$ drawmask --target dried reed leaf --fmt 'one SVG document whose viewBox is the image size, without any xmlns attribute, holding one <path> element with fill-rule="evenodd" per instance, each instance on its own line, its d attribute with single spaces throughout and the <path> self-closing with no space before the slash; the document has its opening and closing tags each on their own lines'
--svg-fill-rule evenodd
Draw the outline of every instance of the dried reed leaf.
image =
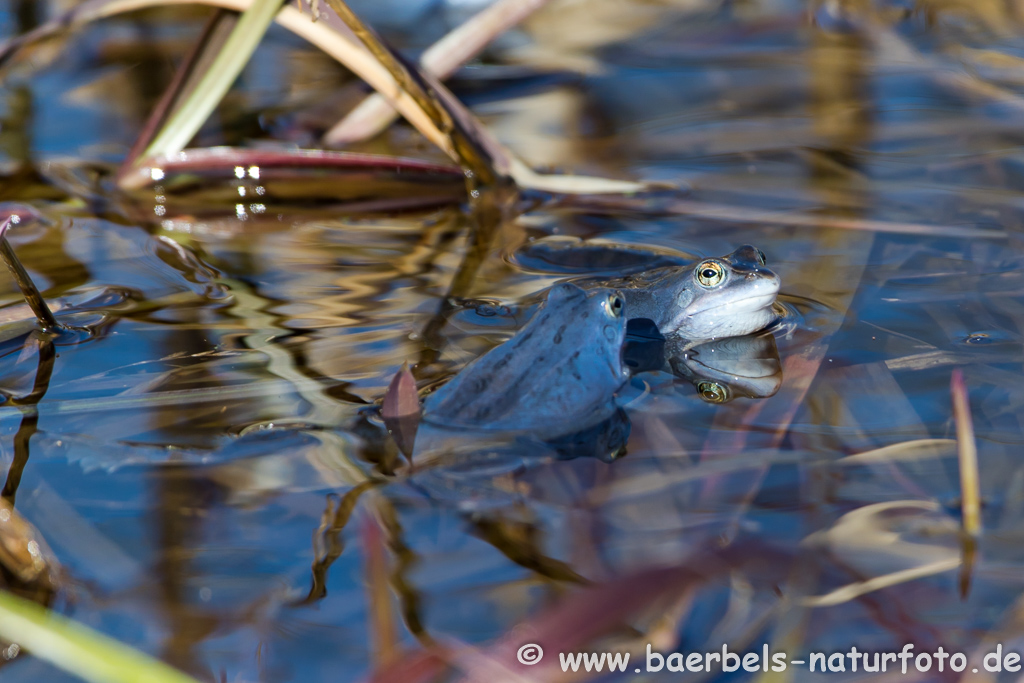
<svg viewBox="0 0 1024 683">
<path fill-rule="evenodd" d="M 951 390 L 957 439 L 961 489 L 961 502 L 963 531 L 970 537 L 978 537 L 981 532 L 981 515 L 980 492 L 977 453 L 973 424 L 967 391 L 961 370 L 957 369 L 952 372 L 951 383 Z"/>
<path fill-rule="evenodd" d="M 324 21 L 314 23 L 309 16 L 292 6 L 286 5 L 280 9 L 275 18 L 278 24 L 313 44 L 347 67 L 385 97 L 405 118 L 434 144 L 445 150 L 445 138 L 407 93 L 401 90 L 382 65 L 366 50 L 347 35 L 342 33 Z M 174 5 L 200 4 L 243 12 L 251 6 L 252 0 L 90 0 L 75 7 L 54 20 L 28 33 L 8 41 L 0 48 L 0 65 L 13 57 L 18 50 L 33 43 L 94 21 L 141 9 Z M 129 184 L 128 188 L 139 187 Z"/>
<path fill-rule="evenodd" d="M 791 212 L 784 212 L 663 197 L 581 197 L 565 199 L 567 204 L 574 207 L 649 213 L 653 215 L 688 215 L 710 220 L 743 223 L 770 224 L 799 227 L 829 228 L 858 231 L 986 239 L 1009 239 L 1005 231 L 943 225 L 933 225 L 895 222 Z M 561 176 L 544 176 L 544 180 L 556 179 Z M 623 195 L 629 191 L 619 190 Z"/>
<path fill-rule="evenodd" d="M 954 418 L 956 426 L 961 492 L 961 516 L 964 535 L 962 566 L 960 577 L 960 591 L 962 597 L 966 597 L 969 591 L 971 574 L 977 551 L 977 541 L 982 531 L 981 513 L 980 488 L 976 445 L 968 395 L 961 369 L 957 368 L 953 372 L 951 378 L 951 389 Z"/>
<path fill-rule="evenodd" d="M 934 458 L 951 457 L 956 451 L 957 441 L 949 439 L 917 439 L 887 446 L 841 458 L 835 462 L 841 465 L 854 465 L 898 461 L 908 461 Z"/>
<path fill-rule="evenodd" d="M 826 594 L 803 599 L 806 606 L 833 606 L 872 592 L 920 578 L 950 571 L 962 566 L 956 549 L 957 537 L 955 523 L 935 501 L 903 500 L 866 505 L 846 513 L 830 528 L 807 537 L 803 543 L 812 546 L 823 546 L 830 554 L 858 574 L 870 577 L 841 587 Z"/>
<path fill-rule="evenodd" d="M 450 32 L 424 52 L 419 62 L 422 69 L 443 80 L 476 55 L 497 36 L 523 20 L 532 13 L 550 1 L 548 0 L 498 0 Z M 324 141 L 328 146 L 338 146 L 372 137 L 382 131 L 395 120 L 398 114 L 381 94 L 371 94 L 325 134 Z"/>
<path fill-rule="evenodd" d="M 916 567 L 887 574 L 863 581 L 851 583 L 822 595 L 802 598 L 801 605 L 808 607 L 833 607 L 850 601 L 867 594 L 918 579 L 951 571 L 961 566 L 960 558 L 951 558 L 946 560 L 941 560 Z"/>
<path fill-rule="evenodd" d="M 343 0 L 326 0 L 336 15 L 342 19 L 376 61 L 390 76 L 396 89 L 411 98 L 414 104 L 443 136 L 444 144 L 439 145 L 448 155 L 465 167 L 481 173 L 485 179 L 490 173 L 491 161 L 484 156 L 474 140 L 466 138 L 464 131 L 459 128 L 449 109 L 442 105 L 436 92 L 421 79 L 419 73 L 409 67 L 379 39 L 375 32 L 355 15 Z"/>
</svg>

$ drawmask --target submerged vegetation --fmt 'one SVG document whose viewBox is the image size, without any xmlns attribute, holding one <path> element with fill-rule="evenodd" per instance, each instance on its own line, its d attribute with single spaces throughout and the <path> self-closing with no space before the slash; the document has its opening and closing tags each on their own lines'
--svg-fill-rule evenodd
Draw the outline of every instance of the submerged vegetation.
<svg viewBox="0 0 1024 683">
<path fill-rule="evenodd" d="M 1001 0 L 830 2 L 671 0 L 317 0 L 283 5 L 275 0 L 90 0 L 76 5 L 20 0 L 7 5 L 0 59 L 0 256 L 12 273 L 0 307 L 0 456 L 6 476 L 0 506 L 0 661 L 5 681 L 496 681 L 632 678 L 819 677 L 888 680 L 867 654 L 951 652 L 947 668 L 909 669 L 916 680 L 1008 680 L 1023 645 L 1020 538 L 1024 523 L 1021 209 L 1022 10 Z M 727 327 L 736 337 L 687 338 L 627 320 L 655 268 L 681 269 L 710 292 L 735 268 L 770 283 L 778 321 Z M 565 654 L 629 653 L 621 672 L 565 666 Z M 729 652 L 757 666 L 696 668 L 684 654 Z M 489 419 L 514 433 L 471 430 Z M 998 645 L 1003 672 L 988 666 Z"/>
</svg>

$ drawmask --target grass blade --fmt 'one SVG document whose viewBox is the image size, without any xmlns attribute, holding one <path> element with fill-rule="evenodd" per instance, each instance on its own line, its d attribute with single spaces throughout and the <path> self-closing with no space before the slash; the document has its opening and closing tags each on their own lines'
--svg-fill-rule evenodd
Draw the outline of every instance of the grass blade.
<svg viewBox="0 0 1024 683">
<path fill-rule="evenodd" d="M 198 83 L 195 89 L 166 123 L 142 156 L 147 157 L 161 155 L 165 156 L 179 152 L 195 135 L 222 99 L 249 60 L 253 52 L 282 7 L 282 0 L 254 0 L 244 12 L 219 53 Z"/>
<path fill-rule="evenodd" d="M 969 401 L 966 387 L 961 369 L 957 368 L 951 375 L 951 391 L 957 440 L 961 490 L 962 527 L 964 535 L 963 558 L 960 576 L 960 593 L 965 599 L 969 592 L 971 575 L 977 550 L 977 542 L 981 532 L 981 515 L 980 490 L 976 443 Z"/>
<path fill-rule="evenodd" d="M 34 656 L 83 679 L 95 683 L 135 683 L 142 680 L 151 683 L 198 683 L 195 679 L 143 653 L 88 628 L 74 621 L 4 591 L 0 591 L 0 638 L 17 643 L 30 651 Z"/>
<path fill-rule="evenodd" d="M 977 453 L 973 424 L 966 387 L 961 370 L 957 369 L 952 373 L 951 390 L 957 439 L 961 483 L 962 513 L 963 532 L 969 537 L 977 538 L 981 531 L 980 492 Z"/>
<path fill-rule="evenodd" d="M 172 80 L 151 113 L 138 137 L 124 160 L 118 172 L 118 182 L 132 170 L 138 157 L 149 145 L 186 96 L 194 90 L 209 61 L 216 58 L 220 48 L 232 29 L 237 25 L 238 17 L 235 13 L 222 9 L 217 9 L 211 15 L 201 32 L 199 37 L 176 71 Z"/>
</svg>

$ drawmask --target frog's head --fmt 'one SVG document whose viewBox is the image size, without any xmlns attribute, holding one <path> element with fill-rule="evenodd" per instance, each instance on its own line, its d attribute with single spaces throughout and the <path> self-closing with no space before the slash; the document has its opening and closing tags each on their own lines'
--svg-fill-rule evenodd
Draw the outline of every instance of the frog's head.
<svg viewBox="0 0 1024 683">
<path fill-rule="evenodd" d="M 546 334 L 550 339 L 544 340 L 554 346 L 563 345 L 566 351 L 573 353 L 582 349 L 593 361 L 604 360 L 614 377 L 625 376 L 626 372 L 622 357 L 626 331 L 625 299 L 619 291 L 606 288 L 585 290 L 572 283 L 562 283 L 552 288 L 538 318 L 548 318 L 553 322 L 545 324 L 538 320 L 537 329 L 538 334 Z"/>
<path fill-rule="evenodd" d="M 766 261 L 764 253 L 752 246 L 745 245 L 725 257 L 705 259 L 694 265 L 686 288 L 693 295 L 677 320 L 678 334 L 691 339 L 704 339 L 741 336 L 763 329 L 775 318 L 773 307 L 780 285 L 779 277 L 765 266 Z"/>
</svg>

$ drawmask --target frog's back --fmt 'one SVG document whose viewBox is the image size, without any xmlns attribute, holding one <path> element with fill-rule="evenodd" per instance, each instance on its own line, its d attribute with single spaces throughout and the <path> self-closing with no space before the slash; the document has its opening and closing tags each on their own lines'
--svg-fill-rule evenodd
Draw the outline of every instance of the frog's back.
<svg viewBox="0 0 1024 683">
<path fill-rule="evenodd" d="M 581 421 L 591 424 L 605 416 L 604 408 L 611 405 L 614 392 L 625 382 L 626 375 L 621 362 L 621 352 L 625 331 L 625 319 L 620 312 L 610 311 L 608 301 L 618 295 L 606 289 L 584 290 L 568 282 L 555 288 L 547 301 L 516 336 L 471 363 L 447 384 L 426 399 L 424 418 L 440 426 L 497 430 L 525 430 L 544 435 L 564 433 L 566 426 L 577 428 Z"/>
</svg>

